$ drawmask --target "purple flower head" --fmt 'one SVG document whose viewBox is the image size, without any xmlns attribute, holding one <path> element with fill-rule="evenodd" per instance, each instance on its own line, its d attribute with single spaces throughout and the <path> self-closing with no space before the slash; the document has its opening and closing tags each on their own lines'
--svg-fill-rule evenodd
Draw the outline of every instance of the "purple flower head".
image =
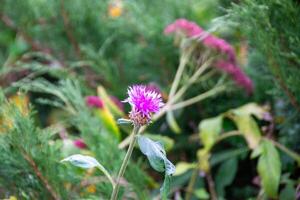
<svg viewBox="0 0 300 200">
<path fill-rule="evenodd" d="M 86 99 L 86 104 L 91 107 L 99 108 L 103 108 L 104 104 L 102 100 L 97 96 L 87 96 Z"/>
<path fill-rule="evenodd" d="M 141 126 L 149 123 L 151 119 L 151 116 L 159 111 L 164 104 L 162 101 L 162 98 L 160 94 L 150 89 L 146 86 L 142 85 L 134 85 L 134 86 L 128 88 L 128 95 L 129 97 L 123 102 L 127 102 L 131 105 L 132 109 L 129 116 L 131 120 L 132 120 L 134 124 Z"/>
</svg>

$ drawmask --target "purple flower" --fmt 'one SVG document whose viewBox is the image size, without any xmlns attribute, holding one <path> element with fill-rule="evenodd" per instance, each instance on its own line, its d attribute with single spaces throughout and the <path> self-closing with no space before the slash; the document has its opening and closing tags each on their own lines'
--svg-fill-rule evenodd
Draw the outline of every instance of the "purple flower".
<svg viewBox="0 0 300 200">
<path fill-rule="evenodd" d="M 184 33 L 188 37 L 192 37 L 199 38 L 205 36 L 202 41 L 203 41 L 203 45 L 207 47 L 215 50 L 221 53 L 227 57 L 223 60 L 219 60 L 214 64 L 217 68 L 229 74 L 234 81 L 239 85 L 245 88 L 248 94 L 251 94 L 253 91 L 253 85 L 251 80 L 238 66 L 236 62 L 236 55 L 233 47 L 226 41 L 213 35 L 206 32 L 200 27 L 196 23 L 189 21 L 185 19 L 179 19 L 174 22 L 166 27 L 164 31 L 165 34 L 169 34 L 175 32 L 180 32 Z"/>
<path fill-rule="evenodd" d="M 81 149 L 85 149 L 87 146 L 83 140 L 84 139 L 76 139 L 78 140 L 74 140 L 73 143 L 77 148 Z"/>
<path fill-rule="evenodd" d="M 97 96 L 87 96 L 86 99 L 86 104 L 91 107 L 99 108 L 103 108 L 104 104 L 102 100 Z"/>
<path fill-rule="evenodd" d="M 162 101 L 161 95 L 158 93 L 150 89 L 146 86 L 142 85 L 134 85 L 134 86 L 128 88 L 128 95 L 129 97 L 123 102 L 127 102 L 131 105 L 132 109 L 129 116 L 135 125 L 137 125 L 141 126 L 149 123 L 151 119 L 151 116 L 159 111 L 164 104 Z"/>
<path fill-rule="evenodd" d="M 203 29 L 196 24 L 196 23 L 189 21 L 185 19 L 178 19 L 173 23 L 167 26 L 164 31 L 165 34 L 169 34 L 175 32 L 180 31 L 182 32 L 189 37 L 192 37 L 200 35 L 204 33 Z"/>
<path fill-rule="evenodd" d="M 187 19 L 179 19 L 174 22 L 166 27 L 164 31 L 165 34 L 170 34 L 174 32 L 180 32 L 184 33 L 187 37 L 201 37 L 205 36 L 203 39 L 203 43 L 206 47 L 214 49 L 228 56 L 228 59 L 233 62 L 235 62 L 235 53 L 233 48 L 229 43 L 222 39 L 214 36 L 210 34 L 205 31 L 199 26 L 194 22 L 186 20 Z"/>
<path fill-rule="evenodd" d="M 220 60 L 215 64 L 217 68 L 228 73 L 237 84 L 246 89 L 247 93 L 250 94 L 253 92 L 253 85 L 251 79 L 236 65 L 230 62 L 224 61 L 225 60 Z"/>
</svg>

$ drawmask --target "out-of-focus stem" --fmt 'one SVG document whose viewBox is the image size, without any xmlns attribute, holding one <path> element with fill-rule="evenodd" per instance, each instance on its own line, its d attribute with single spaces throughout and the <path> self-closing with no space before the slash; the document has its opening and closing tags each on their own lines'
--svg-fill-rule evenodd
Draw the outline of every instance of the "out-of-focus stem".
<svg viewBox="0 0 300 200">
<path fill-rule="evenodd" d="M 111 200 L 117 200 L 118 196 L 118 193 L 120 185 L 120 181 L 124 174 L 128 164 L 131 156 L 132 154 L 133 149 L 136 142 L 137 135 L 140 129 L 140 126 L 135 125 L 133 131 L 131 135 L 131 139 L 130 142 L 129 147 L 126 154 L 121 166 L 120 170 L 119 171 L 116 184 L 114 188 L 111 196 Z"/>
<path fill-rule="evenodd" d="M 194 169 L 189 182 L 186 192 L 185 200 L 190 200 L 192 196 L 194 187 L 195 184 L 199 173 L 199 171 L 198 167 Z"/>
<path fill-rule="evenodd" d="M 217 194 L 215 190 L 215 184 L 210 172 L 210 171 L 206 173 L 206 177 L 207 181 L 210 194 L 211 198 L 209 199 L 213 200 L 217 200 Z"/>
<path fill-rule="evenodd" d="M 220 85 L 222 86 L 218 86 L 208 91 L 194 97 L 184 101 L 171 106 L 170 109 L 173 110 L 179 109 L 193 104 L 198 102 L 206 98 L 213 96 L 218 93 L 224 91 L 226 89 L 225 85 Z"/>
</svg>

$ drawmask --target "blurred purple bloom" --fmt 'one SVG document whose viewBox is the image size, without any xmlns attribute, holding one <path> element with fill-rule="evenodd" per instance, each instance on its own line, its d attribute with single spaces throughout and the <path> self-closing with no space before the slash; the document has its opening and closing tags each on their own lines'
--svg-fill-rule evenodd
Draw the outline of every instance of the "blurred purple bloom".
<svg viewBox="0 0 300 200">
<path fill-rule="evenodd" d="M 165 34 L 170 34 L 174 32 L 182 32 L 188 37 L 204 37 L 203 40 L 203 44 L 207 47 L 218 50 L 228 56 L 228 58 L 231 62 L 235 62 L 235 55 L 233 47 L 223 39 L 216 37 L 210 34 L 205 31 L 199 26 L 194 22 L 189 21 L 185 19 L 179 19 L 174 22 L 166 27 L 164 31 Z"/>
<path fill-rule="evenodd" d="M 150 122 L 152 114 L 154 114 L 158 112 L 164 104 L 162 101 L 161 95 L 158 93 L 154 91 L 147 88 L 147 86 L 141 85 L 134 85 L 134 86 L 128 88 L 128 95 L 129 97 L 123 102 L 127 102 L 131 105 L 132 109 L 129 115 L 134 124 L 139 125 L 139 126 L 144 125 Z"/>
<path fill-rule="evenodd" d="M 242 87 L 246 89 L 247 93 L 250 94 L 253 92 L 253 85 L 251 79 L 236 65 L 230 62 L 224 61 L 225 60 L 221 60 L 216 63 L 216 67 L 224 71 L 229 74 L 236 83 Z"/>
<path fill-rule="evenodd" d="M 77 148 L 81 149 L 85 149 L 87 146 L 83 140 L 84 139 L 76 139 L 78 140 L 74 140 L 73 143 Z"/>
<path fill-rule="evenodd" d="M 203 29 L 196 24 L 196 23 L 189 21 L 185 19 L 178 19 L 173 23 L 167 26 L 164 31 L 165 34 L 169 34 L 175 32 L 180 31 L 182 32 L 189 37 L 192 37 L 200 35 L 204 33 Z"/>
<path fill-rule="evenodd" d="M 206 47 L 214 49 L 218 51 L 227 56 L 227 60 L 219 60 L 215 65 L 216 67 L 229 74 L 235 82 L 239 85 L 243 87 L 247 90 L 248 94 L 251 94 L 253 90 L 253 86 L 252 82 L 248 76 L 240 69 L 236 63 L 236 56 L 233 47 L 229 43 L 222 39 L 214 36 L 206 32 L 200 27 L 196 23 L 189 21 L 185 19 L 179 19 L 174 22 L 166 27 L 164 31 L 165 34 L 169 34 L 175 32 L 182 32 L 188 37 L 203 37 L 203 43 Z"/>
<path fill-rule="evenodd" d="M 86 104 L 91 107 L 99 108 L 103 108 L 104 104 L 102 100 L 97 96 L 87 96 L 86 99 Z"/>
</svg>

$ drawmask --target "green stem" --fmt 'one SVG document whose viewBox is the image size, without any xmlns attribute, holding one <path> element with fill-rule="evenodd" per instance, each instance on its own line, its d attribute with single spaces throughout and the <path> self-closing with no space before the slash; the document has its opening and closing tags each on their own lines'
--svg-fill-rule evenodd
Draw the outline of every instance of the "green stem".
<svg viewBox="0 0 300 200">
<path fill-rule="evenodd" d="M 189 182 L 186 193 L 185 200 L 190 200 L 192 196 L 194 187 L 199 173 L 199 169 L 198 167 L 194 169 Z"/>
<path fill-rule="evenodd" d="M 102 165 L 98 165 L 97 168 L 102 172 L 103 172 L 104 175 L 108 178 L 112 185 L 113 189 L 114 189 L 116 184 L 115 183 L 111 176 L 108 172 Z"/>
<path fill-rule="evenodd" d="M 140 126 L 135 125 L 133 131 L 131 135 L 131 139 L 130 142 L 129 147 L 126 154 L 121 166 L 120 170 L 119 171 L 116 184 L 114 188 L 110 199 L 113 200 L 117 200 L 118 196 L 118 193 L 120 185 L 120 181 L 124 174 L 128 164 L 131 156 L 132 154 L 133 149 L 136 142 L 137 137 L 136 137 L 139 131 L 140 127 Z"/>
<path fill-rule="evenodd" d="M 205 99 L 225 90 L 226 89 L 225 85 L 220 85 L 222 86 L 218 86 L 208 91 L 194 97 L 184 101 L 171 106 L 171 108 L 169 109 L 174 110 L 179 109 L 193 104 Z"/>
</svg>

